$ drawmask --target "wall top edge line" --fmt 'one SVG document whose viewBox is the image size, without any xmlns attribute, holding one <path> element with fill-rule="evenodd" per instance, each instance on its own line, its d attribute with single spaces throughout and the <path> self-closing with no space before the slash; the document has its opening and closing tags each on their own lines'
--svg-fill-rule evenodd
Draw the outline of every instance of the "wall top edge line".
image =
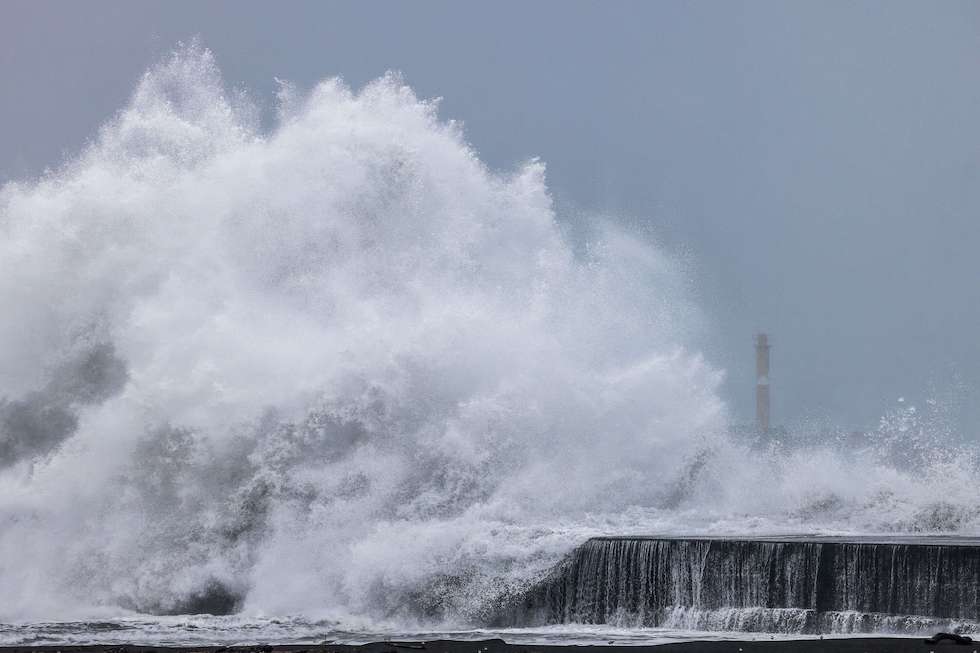
<svg viewBox="0 0 980 653">
<path fill-rule="evenodd" d="M 616 535 L 591 537 L 588 541 L 668 541 L 762 543 L 809 544 L 905 545 L 910 546 L 935 546 L 980 547 L 980 536 L 936 535 L 828 535 L 802 534 L 774 535 L 678 535 L 668 534 L 662 535 L 644 534 L 642 535 Z"/>
</svg>

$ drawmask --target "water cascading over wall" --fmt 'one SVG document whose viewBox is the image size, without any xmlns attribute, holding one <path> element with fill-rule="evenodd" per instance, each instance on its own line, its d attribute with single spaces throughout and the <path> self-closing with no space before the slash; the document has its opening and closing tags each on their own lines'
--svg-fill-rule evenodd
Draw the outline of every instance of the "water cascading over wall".
<svg viewBox="0 0 980 653">
<path fill-rule="evenodd" d="M 749 539 L 731 538 L 607 537 L 590 539 L 523 597 L 523 601 L 500 619 L 502 623 L 532 625 L 559 623 L 615 624 L 680 627 L 705 630 L 753 630 L 774 632 L 863 632 L 879 631 L 914 632 L 940 627 L 974 631 L 980 618 L 980 541 L 953 538 L 849 539 L 792 537 Z"/>
</svg>

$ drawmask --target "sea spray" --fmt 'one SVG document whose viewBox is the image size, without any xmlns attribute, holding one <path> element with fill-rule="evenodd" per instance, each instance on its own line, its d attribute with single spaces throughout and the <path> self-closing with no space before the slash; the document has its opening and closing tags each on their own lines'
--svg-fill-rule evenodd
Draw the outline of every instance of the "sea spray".
<svg viewBox="0 0 980 653">
<path fill-rule="evenodd" d="M 715 392 L 720 375 L 680 345 L 684 306 L 668 259 L 624 234 L 608 230 L 578 259 L 559 233 L 539 162 L 504 176 L 489 172 L 462 139 L 458 125 L 438 122 L 435 103 L 420 101 L 392 74 L 355 93 L 336 80 L 327 80 L 286 108 L 274 130 L 262 133 L 225 92 L 210 53 L 190 46 L 144 76 L 130 103 L 70 165 L 34 182 L 4 187 L 1 298 L 10 307 L 0 325 L 4 414 L 62 382 L 66 362 L 90 352 L 111 352 L 120 382 L 88 399 L 59 399 L 65 424 L 37 415 L 43 439 L 5 423 L 4 442 L 30 441 L 32 447 L 10 447 L 2 477 L 2 614 L 56 616 L 77 606 L 113 606 L 153 613 L 238 609 L 391 615 L 440 612 L 470 602 L 471 585 L 503 587 L 532 562 L 542 568 L 579 535 L 549 523 L 589 509 L 655 501 L 664 485 L 643 482 L 647 467 L 683 464 L 688 446 L 722 430 L 724 409 Z M 441 587 L 439 606 L 425 587 Z"/>
<path fill-rule="evenodd" d="M 489 170 L 465 142 L 459 124 L 439 121 L 436 103 L 418 99 L 399 77 L 389 74 L 355 92 L 334 78 L 304 94 L 285 88 L 276 125 L 262 130 L 253 109 L 225 89 L 210 52 L 190 45 L 145 74 L 128 105 L 104 126 L 86 149 L 58 171 L 0 188 L 0 429 L 0 619 L 66 619 L 91 614 L 216 612 L 324 616 L 348 622 L 480 622 L 589 536 L 631 532 L 909 529 L 977 529 L 978 492 L 971 480 L 972 454 L 933 457 L 911 470 L 882 458 L 875 448 L 847 457 L 830 447 L 760 452 L 727 437 L 726 407 L 717 394 L 722 375 L 688 346 L 699 314 L 684 289 L 683 271 L 666 253 L 610 225 L 598 225 L 585 245 L 574 247 L 562 236 L 539 161 L 505 175 Z"/>
</svg>

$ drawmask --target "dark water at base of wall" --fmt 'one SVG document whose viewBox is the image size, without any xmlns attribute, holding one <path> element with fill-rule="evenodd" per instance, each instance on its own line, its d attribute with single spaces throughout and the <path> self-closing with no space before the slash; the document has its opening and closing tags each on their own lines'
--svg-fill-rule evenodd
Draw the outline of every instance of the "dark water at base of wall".
<svg viewBox="0 0 980 653">
<path fill-rule="evenodd" d="M 513 644 L 532 645 L 601 646 L 645 646 L 692 641 L 718 641 L 793 640 L 813 638 L 796 634 L 764 634 L 747 632 L 703 631 L 663 628 L 640 628 L 629 626 L 569 624 L 527 628 L 468 629 L 440 628 L 427 629 L 361 624 L 362 627 L 300 617 L 262 617 L 186 615 L 165 617 L 137 616 L 88 621 L 0 623 L 0 646 L 124 646 L 222 646 L 263 644 L 316 645 L 327 643 L 339 645 L 389 641 L 415 641 L 430 642 L 438 640 L 476 641 L 498 639 Z"/>
</svg>

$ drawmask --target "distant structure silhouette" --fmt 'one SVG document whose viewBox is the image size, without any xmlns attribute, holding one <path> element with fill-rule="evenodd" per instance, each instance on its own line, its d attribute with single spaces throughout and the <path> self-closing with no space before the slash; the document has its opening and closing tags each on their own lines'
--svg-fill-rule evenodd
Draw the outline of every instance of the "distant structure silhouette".
<svg viewBox="0 0 980 653">
<path fill-rule="evenodd" d="M 756 364 L 757 372 L 756 395 L 756 424 L 759 434 L 766 435 L 770 432 L 770 383 L 769 379 L 770 369 L 770 347 L 767 333 L 759 333 L 756 337 Z"/>
</svg>

